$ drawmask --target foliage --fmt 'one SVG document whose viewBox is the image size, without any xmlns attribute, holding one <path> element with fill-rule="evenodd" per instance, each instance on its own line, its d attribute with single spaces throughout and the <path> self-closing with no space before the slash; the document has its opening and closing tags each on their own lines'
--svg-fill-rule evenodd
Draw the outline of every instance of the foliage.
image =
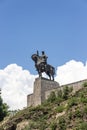
<svg viewBox="0 0 87 130">
<path fill-rule="evenodd" d="M 44 130 L 46 127 L 46 122 L 42 121 L 44 122 L 36 121 L 37 122 L 30 121 L 28 126 L 27 126 L 22 130 L 30 130 L 37 129 Z"/>
<path fill-rule="evenodd" d="M 58 90 L 57 93 L 57 97 L 62 98 L 62 90 Z"/>
<path fill-rule="evenodd" d="M 67 86 L 66 85 L 63 89 L 63 99 L 67 100 L 68 99 L 69 91 L 69 87 Z"/>
<path fill-rule="evenodd" d="M 87 87 L 87 82 L 84 82 L 83 85 L 83 87 Z"/>
<path fill-rule="evenodd" d="M 56 95 L 54 91 L 52 91 L 48 99 L 47 100 L 47 101 L 52 103 L 53 102 L 56 100 Z"/>
<path fill-rule="evenodd" d="M 72 97 L 72 98 L 68 100 L 68 104 L 67 109 L 72 108 L 70 107 L 74 106 L 78 104 L 77 99 L 76 97 Z"/>
<path fill-rule="evenodd" d="M 87 130 L 87 122 L 81 122 L 83 123 L 79 124 L 79 126 L 77 126 L 76 130 Z"/>
<path fill-rule="evenodd" d="M 69 121 L 70 120 L 71 120 L 73 115 L 74 114 L 70 111 L 68 114 Z"/>
<path fill-rule="evenodd" d="M 0 95 L 0 120 L 1 122 L 4 118 L 5 117 L 7 116 L 8 112 L 8 107 L 6 103 L 3 103 L 3 101 Z"/>
<path fill-rule="evenodd" d="M 59 130 L 66 130 L 66 122 L 64 118 L 62 117 L 59 118 L 59 123 L 58 124 Z"/>
<path fill-rule="evenodd" d="M 51 103 L 55 102 L 59 104 L 63 101 L 68 99 L 70 93 L 72 92 L 73 88 L 73 87 L 64 86 L 63 90 L 61 90 L 61 89 L 57 91 L 57 93 L 56 95 L 54 91 L 53 90 L 47 100 L 47 102 L 51 102 Z"/>
<path fill-rule="evenodd" d="M 85 112 L 83 113 L 87 115 L 87 104 L 84 108 L 83 112 Z"/>
<path fill-rule="evenodd" d="M 81 110 L 77 109 L 74 114 L 75 116 L 75 117 L 79 118 L 83 117 L 83 112 Z"/>
<path fill-rule="evenodd" d="M 61 105 L 56 108 L 56 112 L 60 113 L 63 112 L 64 108 L 64 107 L 65 106 Z"/>
<path fill-rule="evenodd" d="M 82 103 L 87 103 L 87 97 L 82 97 L 81 100 Z"/>
<path fill-rule="evenodd" d="M 57 126 L 57 123 L 53 121 L 50 126 L 51 130 L 56 130 Z"/>
<path fill-rule="evenodd" d="M 87 130 L 87 103 L 87 88 L 85 87 L 82 88 L 82 89 L 75 93 L 72 93 L 72 89 L 73 90 L 71 87 L 65 86 L 66 87 L 62 89 L 57 92 L 52 92 L 48 99 L 41 105 L 36 106 L 38 107 L 33 107 L 25 108 L 25 109 L 18 112 L 12 117 L 11 117 L 7 123 L 3 128 L 9 128 L 9 126 L 14 126 L 14 122 L 16 125 L 22 121 L 26 120 L 30 123 L 22 130 L 35 130 L 33 129 L 43 130 L 47 129 L 52 130 L 70 130 L 68 129 L 77 130 Z M 8 129 L 2 129 L 2 127 L 0 127 L 1 130 L 10 130 Z"/>
</svg>

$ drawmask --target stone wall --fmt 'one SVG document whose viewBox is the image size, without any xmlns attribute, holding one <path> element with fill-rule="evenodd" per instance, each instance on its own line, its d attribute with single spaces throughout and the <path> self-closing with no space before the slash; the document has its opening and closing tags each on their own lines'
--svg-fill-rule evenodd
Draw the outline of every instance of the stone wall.
<svg viewBox="0 0 87 130">
<path fill-rule="evenodd" d="M 27 106 L 35 106 L 40 105 L 43 101 L 44 103 L 45 98 L 46 100 L 52 91 L 53 91 L 57 92 L 60 88 L 62 90 L 64 86 L 68 85 L 66 86 L 70 87 L 73 87 L 73 93 L 77 91 L 82 88 L 83 83 L 86 82 L 87 82 L 87 78 L 86 80 L 83 80 L 76 82 L 68 84 L 67 84 L 60 86 L 59 85 L 56 81 L 52 81 L 44 78 L 37 78 L 34 83 L 34 89 L 33 94 L 28 95 L 27 98 Z"/>
<path fill-rule="evenodd" d="M 84 83 L 87 82 L 87 79 L 83 80 L 72 83 L 64 85 L 61 86 L 62 89 L 64 86 L 73 87 L 73 92 L 75 92 L 81 89 L 82 88 Z"/>
<path fill-rule="evenodd" d="M 45 94 L 45 98 L 47 99 L 52 91 L 56 92 L 55 93 L 60 89 L 62 90 L 64 87 L 65 86 L 72 87 L 73 89 L 73 93 L 74 93 L 82 88 L 84 83 L 87 82 L 87 79 L 79 81 L 72 83 L 63 85 L 56 89 L 46 91 Z"/>
<path fill-rule="evenodd" d="M 33 106 L 34 102 L 33 99 L 33 94 L 29 94 L 31 95 L 27 95 L 27 106 Z"/>
</svg>

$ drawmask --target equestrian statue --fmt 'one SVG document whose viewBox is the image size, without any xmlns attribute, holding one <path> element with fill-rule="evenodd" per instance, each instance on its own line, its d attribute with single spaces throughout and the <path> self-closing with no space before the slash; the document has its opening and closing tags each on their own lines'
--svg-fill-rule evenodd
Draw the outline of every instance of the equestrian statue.
<svg viewBox="0 0 87 130">
<path fill-rule="evenodd" d="M 38 72 L 40 78 L 41 76 L 42 78 L 42 73 L 44 72 L 49 76 L 50 80 L 54 80 L 55 70 L 56 69 L 52 66 L 48 64 L 47 63 L 47 58 L 49 57 L 46 56 L 44 51 L 42 51 L 42 54 L 43 55 L 39 56 L 39 52 L 37 50 L 37 53 L 32 55 L 31 57 L 32 59 L 35 63 L 35 67 Z"/>
</svg>

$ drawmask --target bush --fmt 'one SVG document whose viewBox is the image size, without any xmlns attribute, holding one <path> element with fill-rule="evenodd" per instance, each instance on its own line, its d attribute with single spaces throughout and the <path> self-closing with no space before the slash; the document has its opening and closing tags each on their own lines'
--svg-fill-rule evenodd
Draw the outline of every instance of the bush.
<svg viewBox="0 0 87 130">
<path fill-rule="evenodd" d="M 56 112 L 60 113 L 63 112 L 64 108 L 64 106 L 59 106 L 56 108 Z"/>
<path fill-rule="evenodd" d="M 87 103 L 87 97 L 82 97 L 81 100 L 82 103 Z"/>
<path fill-rule="evenodd" d="M 52 122 L 50 126 L 51 130 L 56 130 L 57 126 L 56 122 Z"/>
<path fill-rule="evenodd" d="M 84 108 L 83 112 L 85 112 L 83 113 L 87 115 L 87 104 Z"/>
<path fill-rule="evenodd" d="M 87 103 L 87 97 L 83 97 L 82 99 L 81 97 L 81 102 L 83 103 Z"/>
<path fill-rule="evenodd" d="M 83 115 L 82 111 L 81 111 L 77 109 L 74 114 L 76 115 L 74 116 L 80 118 L 83 117 Z"/>
<path fill-rule="evenodd" d="M 60 103 L 64 100 L 61 98 L 57 97 L 56 101 L 56 105 L 57 103 L 59 107 Z"/>
<path fill-rule="evenodd" d="M 60 117 L 59 120 L 58 126 L 59 130 L 66 130 L 66 122 L 64 118 L 62 117 Z"/>
<path fill-rule="evenodd" d="M 69 89 L 68 86 L 65 86 L 63 89 L 63 99 L 67 100 L 68 98 L 69 93 Z"/>
<path fill-rule="evenodd" d="M 78 126 L 77 126 L 76 130 L 87 130 L 87 122 L 83 122 Z"/>
<path fill-rule="evenodd" d="M 84 93 L 80 93 L 80 97 L 83 98 L 84 98 Z"/>
<path fill-rule="evenodd" d="M 52 91 L 50 95 L 47 100 L 47 101 L 52 103 L 53 102 L 56 100 L 56 95 L 54 91 Z"/>
<path fill-rule="evenodd" d="M 63 92 L 62 94 L 62 90 L 58 90 L 57 95 L 58 98 L 62 98 Z"/>
<path fill-rule="evenodd" d="M 69 120 L 71 120 L 73 115 L 72 112 L 69 112 L 68 116 Z"/>
<path fill-rule="evenodd" d="M 83 85 L 83 87 L 87 87 L 87 82 L 84 82 Z"/>
<path fill-rule="evenodd" d="M 69 109 L 70 108 L 73 106 L 78 104 L 77 101 L 78 100 L 74 97 L 70 99 L 69 99 L 67 108 Z"/>
</svg>

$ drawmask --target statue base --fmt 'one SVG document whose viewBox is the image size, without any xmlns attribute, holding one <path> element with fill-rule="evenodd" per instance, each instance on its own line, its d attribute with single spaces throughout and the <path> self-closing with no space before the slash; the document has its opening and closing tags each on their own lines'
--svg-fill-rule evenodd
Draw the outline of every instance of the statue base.
<svg viewBox="0 0 87 130">
<path fill-rule="evenodd" d="M 56 91 L 54 90 L 60 88 L 58 83 L 55 81 L 50 80 L 45 78 L 36 78 L 34 84 L 34 89 L 33 94 L 28 95 L 27 98 L 27 106 L 29 107 L 30 106 L 34 106 L 41 105 L 48 97 L 52 91 Z"/>
</svg>

